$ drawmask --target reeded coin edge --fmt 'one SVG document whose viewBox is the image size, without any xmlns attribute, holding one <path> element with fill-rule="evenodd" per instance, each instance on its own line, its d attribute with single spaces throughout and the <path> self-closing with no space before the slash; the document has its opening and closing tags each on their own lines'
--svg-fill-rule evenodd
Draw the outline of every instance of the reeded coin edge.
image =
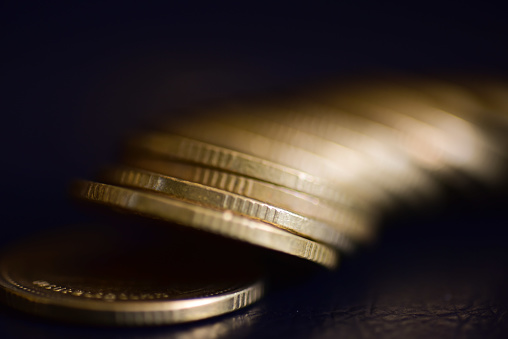
<svg viewBox="0 0 508 339">
<path fill-rule="evenodd" d="M 196 164 L 191 164 L 175 160 L 152 159 L 146 157 L 130 157 L 126 162 L 129 167 L 141 169 L 146 171 L 197 183 L 243 196 L 282 208 L 297 214 L 322 221 L 330 225 L 338 231 L 343 232 L 353 239 L 360 242 L 368 242 L 375 232 L 375 221 L 377 217 L 371 212 L 362 211 L 361 209 L 337 204 L 332 205 L 323 199 L 298 191 L 241 175 Z M 174 166 L 179 167 L 176 171 Z"/>
<path fill-rule="evenodd" d="M 132 213 L 173 222 L 196 229 L 217 234 L 225 237 L 242 241 L 255 245 L 305 259 L 319 264 L 329 269 L 334 269 L 338 265 L 339 254 L 333 249 L 325 245 L 296 235 L 267 223 L 242 216 L 236 215 L 229 211 L 220 211 L 182 200 L 147 192 L 94 182 L 86 181 L 77 181 L 75 185 L 74 195 L 84 200 L 114 207 Z"/>
<path fill-rule="evenodd" d="M 264 295 L 265 286 L 263 281 L 259 280 L 245 287 L 236 287 L 231 290 L 221 291 L 210 296 L 206 296 L 194 299 L 146 301 L 133 301 L 111 302 L 86 299 L 77 299 L 55 298 L 15 282 L 4 269 L 0 278 L 0 296 L 9 306 L 24 312 L 55 319 L 88 324 L 107 325 L 136 326 L 162 325 L 179 323 L 203 319 L 235 311 L 255 303 Z"/>
<path fill-rule="evenodd" d="M 342 232 L 323 222 L 310 218 L 301 215 L 267 203 L 209 186 L 139 169 L 123 167 L 125 168 L 113 168 L 105 173 L 108 183 L 124 186 L 131 188 L 144 189 L 164 194 L 204 205 L 209 205 L 215 208 L 223 209 L 264 221 L 280 228 L 310 239 L 330 245 L 338 249 L 348 252 L 353 248 L 353 244 L 346 236 L 346 231 Z"/>
<path fill-rule="evenodd" d="M 132 150 L 141 150 L 162 156 L 175 158 L 236 173 L 286 187 L 328 200 L 351 206 L 357 205 L 362 201 L 353 192 L 350 187 L 339 187 L 332 182 L 282 165 L 229 149 L 181 136 L 161 133 L 153 133 L 139 137 L 129 143 Z"/>
</svg>

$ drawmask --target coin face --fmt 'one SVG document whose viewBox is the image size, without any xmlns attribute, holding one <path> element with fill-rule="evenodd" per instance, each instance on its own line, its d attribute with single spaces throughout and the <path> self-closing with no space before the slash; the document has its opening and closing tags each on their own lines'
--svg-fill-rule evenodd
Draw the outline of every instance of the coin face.
<svg viewBox="0 0 508 339">
<path fill-rule="evenodd" d="M 330 269 L 336 267 L 338 260 L 338 255 L 335 250 L 327 246 L 280 229 L 270 224 L 235 214 L 230 211 L 223 211 L 155 193 L 149 193 L 121 187 L 94 182 L 80 181 L 75 184 L 74 194 L 79 198 L 92 202 L 97 203 L 124 210 L 124 211 L 153 218 L 177 223 L 184 226 L 252 244 L 308 260 L 319 264 Z"/>
<path fill-rule="evenodd" d="M 260 272 L 248 257 L 243 256 L 241 266 L 239 260 L 227 254 L 208 251 L 205 256 L 191 245 L 195 239 L 186 244 L 159 230 L 143 230 L 129 231 L 124 228 L 118 229 L 99 226 L 63 230 L 57 234 L 44 236 L 21 245 L 4 254 L 0 262 L 0 285 L 3 299 L 11 306 L 23 311 L 51 318 L 89 324 L 137 326 L 171 324 L 201 319 L 230 312 L 248 305 L 258 300 L 263 295 L 263 285 Z"/>
</svg>

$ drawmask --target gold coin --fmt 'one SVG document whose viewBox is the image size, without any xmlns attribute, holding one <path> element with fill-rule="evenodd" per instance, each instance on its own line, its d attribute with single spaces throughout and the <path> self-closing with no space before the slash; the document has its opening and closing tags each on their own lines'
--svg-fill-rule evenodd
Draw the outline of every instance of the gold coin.
<svg viewBox="0 0 508 339">
<path fill-rule="evenodd" d="M 328 105 L 332 108 L 339 110 L 371 120 L 381 126 L 385 126 L 385 132 L 378 128 L 372 131 L 374 133 L 384 133 L 381 137 L 387 140 L 394 140 L 390 143 L 406 154 L 414 161 L 416 165 L 425 170 L 435 173 L 441 173 L 446 176 L 451 177 L 451 169 L 448 165 L 443 155 L 443 151 L 440 142 L 435 136 L 439 135 L 439 131 L 431 126 L 414 118 L 397 111 L 381 107 L 366 101 L 359 95 L 352 97 L 347 97 L 334 91 L 321 93 L 312 100 Z"/>
<path fill-rule="evenodd" d="M 450 105 L 441 104 L 431 96 L 427 95 L 420 90 L 414 90 L 403 84 L 396 84 L 391 81 L 381 80 L 379 85 L 365 93 L 360 93 L 362 100 L 403 113 L 438 129 L 434 136 L 442 145 L 443 154 L 450 166 L 460 171 L 468 173 L 480 178 L 490 178 L 495 167 L 487 164 L 491 163 L 492 155 L 489 148 L 485 132 L 476 125 L 482 115 L 470 109 L 457 109 Z M 441 96 L 449 97 L 445 92 L 441 91 Z"/>
<path fill-rule="evenodd" d="M 335 161 L 348 163 L 351 171 L 358 172 L 360 176 L 390 193 L 383 202 L 382 206 L 391 207 L 395 201 L 391 196 L 414 206 L 419 206 L 424 202 L 436 197 L 439 193 L 436 183 L 418 168 L 409 156 L 385 140 L 394 136 L 387 127 L 370 120 L 306 100 L 299 97 L 286 102 L 270 102 L 262 105 L 230 104 L 210 112 L 211 119 L 218 120 L 225 124 L 229 124 L 269 135 L 330 158 Z M 384 134 L 382 140 L 378 140 L 380 132 Z M 368 194 L 373 193 L 369 186 Z M 376 135 L 371 135 L 376 130 Z"/>
<path fill-rule="evenodd" d="M 390 196 L 367 178 L 358 168 L 362 163 L 362 158 L 347 148 L 341 147 L 341 154 L 337 155 L 339 159 L 333 159 L 331 154 L 318 154 L 314 152 L 320 145 L 310 150 L 301 147 L 301 145 L 279 140 L 277 135 L 260 134 L 258 129 L 253 132 L 246 126 L 239 127 L 221 123 L 215 118 L 207 121 L 203 119 L 189 123 L 169 124 L 161 125 L 163 130 L 190 138 L 247 154 L 292 168 L 327 180 L 340 187 L 353 187 L 356 194 L 366 201 L 375 206 L 381 205 L 383 207 L 390 204 Z M 330 150 L 330 145 L 321 145 L 325 149 Z M 305 143 L 315 143 L 315 140 L 305 140 Z M 296 138 L 289 138 L 294 142 Z"/>
<path fill-rule="evenodd" d="M 301 102 L 301 106 L 296 104 L 290 109 L 278 107 L 262 107 L 255 110 L 240 106 L 235 107 L 230 114 L 214 114 L 212 119 L 216 120 L 220 119 L 224 124 L 231 124 L 238 128 L 244 128 L 262 134 L 269 135 L 281 141 L 289 143 L 325 157 L 338 164 L 345 166 L 349 171 L 357 173 L 361 182 L 371 184 L 367 186 L 369 196 L 375 193 L 374 189 L 383 189 L 391 194 L 380 196 L 380 203 L 385 206 L 392 206 L 395 202 L 392 196 L 412 201 L 414 205 L 421 203 L 420 196 L 408 184 L 415 182 L 419 174 L 415 166 L 408 166 L 407 157 L 395 158 L 401 154 L 369 137 L 342 126 L 334 126 L 333 119 L 328 119 L 327 126 L 329 133 L 320 133 L 317 119 L 312 119 L 313 114 L 323 120 L 327 120 L 322 107 Z M 297 123 L 297 120 L 306 120 L 305 124 Z M 427 186 L 425 192 L 430 191 Z M 306 116 L 304 112 L 312 115 Z"/>
<path fill-rule="evenodd" d="M 209 232 L 288 254 L 315 262 L 331 269 L 338 264 L 338 255 L 336 251 L 326 246 L 293 234 L 267 223 L 237 215 L 229 211 L 214 210 L 203 206 L 157 194 L 140 192 L 136 190 L 93 182 L 81 181 L 76 183 L 75 193 L 77 197 L 90 201 L 122 209 L 126 211 L 154 218 L 175 222 L 182 225 Z"/>
<path fill-rule="evenodd" d="M 301 236 L 323 243 L 327 244 L 344 251 L 350 251 L 353 245 L 349 239 L 342 233 L 326 224 L 260 201 L 219 189 L 179 179 L 141 170 L 130 168 L 120 168 L 107 171 L 104 178 L 109 183 L 117 185 L 145 189 L 163 193 L 181 199 L 223 210 L 227 210 L 266 222 Z"/>
<path fill-rule="evenodd" d="M 431 77 L 412 76 L 410 77 L 399 75 L 391 75 L 387 77 L 382 77 L 382 80 L 386 81 L 413 91 L 413 95 L 425 96 L 431 102 L 448 111 L 459 113 L 461 115 L 471 116 L 471 114 L 476 115 L 484 109 L 483 105 L 479 99 L 464 89 L 457 85 L 443 80 Z"/>
<path fill-rule="evenodd" d="M 504 176 L 504 164 L 506 156 L 507 135 L 506 130 L 508 126 L 508 94 L 508 85 L 498 80 L 474 76 L 462 77 L 446 78 L 446 82 L 439 78 L 439 83 L 444 83 L 448 86 L 455 86 L 459 88 L 458 92 L 462 95 L 450 104 L 448 99 L 445 103 L 453 107 L 455 112 L 465 110 L 470 113 L 476 118 L 475 123 L 484 130 L 483 136 L 487 141 L 489 146 L 494 153 L 500 163 L 490 167 L 494 169 L 498 169 L 498 172 L 492 176 L 492 183 L 497 184 L 499 179 Z M 430 85 L 425 88 L 425 92 L 431 90 L 433 95 L 437 92 Z M 441 96 L 437 96 L 441 103 L 442 100 Z M 462 98 L 464 102 L 458 102 Z"/>
<path fill-rule="evenodd" d="M 355 206 L 359 204 L 365 204 L 354 192 L 351 188 L 338 187 L 332 182 L 292 168 L 246 154 L 185 137 L 163 133 L 150 133 L 132 139 L 129 145 L 131 150 L 142 154 L 156 155 L 164 158 L 175 159 L 220 169 L 265 181 L 312 195 L 341 204 L 348 206 Z"/>
<path fill-rule="evenodd" d="M 334 99 L 342 105 L 347 101 L 353 101 L 371 104 L 383 111 L 383 115 L 399 120 L 393 122 L 403 127 L 405 132 L 418 137 L 434 151 L 434 161 L 455 171 L 467 172 L 478 177 L 490 177 L 491 166 L 484 166 L 485 162 L 489 164 L 490 158 L 482 139 L 480 130 L 469 122 L 448 112 L 434 106 L 425 99 L 406 89 L 397 88 L 393 86 L 380 86 L 362 90 L 355 93 L 342 94 Z M 449 178 L 453 180 L 453 175 Z"/>
<path fill-rule="evenodd" d="M 376 225 L 376 214 L 359 209 L 343 206 L 337 204 L 332 205 L 322 199 L 300 192 L 258 180 L 223 171 L 205 167 L 178 162 L 138 156 L 125 159 L 128 164 L 136 167 L 212 187 L 241 195 L 292 211 L 299 214 L 322 220 L 334 227 L 341 232 L 345 233 L 353 239 L 359 241 L 368 241 L 372 239 L 375 233 Z"/>
<path fill-rule="evenodd" d="M 361 116 L 309 101 L 300 98 L 283 104 L 285 108 L 285 114 L 267 114 L 268 119 L 277 119 L 286 125 L 321 137 L 332 142 L 340 144 L 355 150 L 370 159 L 370 165 L 366 171 L 370 171 L 376 183 L 384 182 L 383 187 L 399 196 L 403 196 L 405 200 L 410 199 L 414 196 L 413 203 L 419 204 L 422 198 L 427 201 L 439 195 L 439 190 L 434 180 L 431 179 L 427 173 L 423 172 L 406 152 L 401 152 L 397 133 L 391 128 Z"/>
<path fill-rule="evenodd" d="M 257 301 L 263 294 L 264 287 L 260 273 L 248 258 L 243 257 L 241 262 L 231 257 L 230 252 L 218 253 L 211 248 L 204 254 L 190 247 L 195 242 L 191 238 L 182 245 L 182 240 L 155 229 L 150 231 L 126 228 L 88 227 L 66 228 L 53 235 L 46 235 L 20 245 L 3 255 L 0 262 L 0 296 L 9 306 L 28 313 L 55 319 L 87 324 L 131 326 L 164 325 L 198 320 L 234 311 Z"/>
<path fill-rule="evenodd" d="M 486 108 L 482 104 L 480 100 L 463 89 L 455 85 L 434 79 L 405 79 L 396 85 L 403 87 L 404 91 L 414 91 L 414 100 L 421 104 L 423 110 L 437 110 L 437 114 L 432 123 L 446 132 L 455 135 L 459 123 L 464 125 L 460 128 L 469 130 L 469 138 L 473 140 L 478 148 L 477 155 L 473 155 L 469 164 L 461 165 L 459 170 L 471 174 L 485 182 L 495 184 L 505 174 L 500 163 L 499 155 L 504 153 L 504 147 L 500 147 L 496 129 L 492 129 L 494 115 L 490 112 L 486 112 Z"/>
<path fill-rule="evenodd" d="M 218 146 L 223 147 L 257 157 L 305 172 L 320 177 L 345 182 L 354 180 L 355 174 L 338 167 L 329 159 L 307 151 L 289 144 L 280 142 L 262 135 L 224 125 L 214 121 L 197 122 L 176 124 L 172 123 L 165 124 L 162 128 L 166 131 Z"/>
</svg>

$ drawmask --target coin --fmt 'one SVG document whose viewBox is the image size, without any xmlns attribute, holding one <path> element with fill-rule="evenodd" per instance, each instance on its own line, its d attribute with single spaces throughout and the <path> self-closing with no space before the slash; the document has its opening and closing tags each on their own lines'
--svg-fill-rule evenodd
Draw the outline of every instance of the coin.
<svg viewBox="0 0 508 339">
<path fill-rule="evenodd" d="M 265 181 L 312 195 L 341 204 L 348 206 L 354 206 L 358 204 L 367 204 L 353 192 L 353 188 L 338 187 L 332 182 L 292 168 L 246 154 L 185 137 L 163 133 L 151 133 L 138 136 L 130 140 L 128 145 L 132 153 L 155 155 L 165 158 L 174 159 L 220 169 Z"/>
<path fill-rule="evenodd" d="M 419 173 L 415 166 L 406 166 L 407 162 L 404 158 L 395 158 L 401 154 L 369 137 L 334 123 L 334 118 L 326 115 L 324 111 L 331 111 L 315 104 L 305 103 L 300 100 L 300 104 L 294 103 L 291 108 L 266 106 L 255 109 L 244 106 L 236 106 L 229 108 L 230 114 L 214 114 L 212 119 L 241 128 L 252 130 L 257 133 L 269 135 L 279 140 L 289 143 L 325 157 L 345 167 L 350 171 L 357 173 L 359 178 L 365 183 L 369 183 L 368 188 L 369 194 L 375 193 L 372 184 L 390 193 L 383 196 L 382 204 L 387 207 L 391 207 L 397 200 L 412 201 L 413 205 L 421 203 L 419 192 L 425 193 L 431 189 L 411 190 L 410 184 L 417 181 Z M 329 133 L 320 131 L 319 120 L 323 120 Z M 341 113 L 336 111 L 335 116 Z M 372 168 L 378 169 L 373 172 Z"/>
<path fill-rule="evenodd" d="M 163 193 L 181 199 L 223 210 L 227 210 L 266 222 L 301 236 L 320 242 L 325 243 L 343 251 L 350 251 L 353 245 L 345 235 L 325 223 L 286 210 L 260 201 L 219 189 L 171 177 L 132 168 L 116 168 L 105 172 L 104 177 L 107 182 L 117 185 L 150 190 Z"/>
<path fill-rule="evenodd" d="M 419 136 L 435 150 L 436 158 L 441 164 L 453 170 L 456 178 L 457 173 L 466 172 L 476 177 L 491 177 L 490 166 L 483 166 L 484 163 L 489 163 L 490 155 L 481 139 L 481 131 L 469 122 L 450 113 L 434 106 L 424 99 L 408 90 L 388 86 L 371 88 L 355 93 L 342 94 L 336 97 L 336 102 L 342 104 L 346 101 L 358 101 L 371 104 L 383 110 L 385 116 L 391 115 L 394 119 L 396 114 L 401 114 L 397 119 L 404 123 L 405 132 Z M 454 180 L 452 175 L 449 180 Z"/>
<path fill-rule="evenodd" d="M 332 205 L 322 199 L 300 192 L 251 178 L 211 168 L 185 163 L 138 156 L 124 159 L 129 165 L 155 172 L 217 188 L 261 201 L 313 218 L 324 221 L 357 241 L 363 242 L 371 240 L 375 234 L 377 215 L 358 208 L 336 204 Z"/>
<path fill-rule="evenodd" d="M 485 114 L 479 113 L 470 99 L 468 104 L 458 108 L 450 103 L 453 93 L 449 94 L 442 88 L 438 88 L 436 83 L 432 84 L 430 89 L 426 89 L 423 81 L 416 82 L 418 85 L 409 86 L 405 83 L 398 83 L 391 79 L 379 79 L 379 85 L 365 93 L 361 92 L 362 100 L 374 103 L 379 106 L 389 108 L 405 114 L 436 128 L 442 135 L 438 137 L 445 154 L 450 165 L 457 169 L 461 173 L 466 173 L 475 177 L 488 180 L 497 176 L 492 171 L 496 166 L 485 166 L 486 163 L 493 163 L 493 155 L 491 149 L 492 141 L 488 139 L 488 134 L 478 125 L 485 118 Z M 439 92 L 439 99 L 436 99 L 436 92 Z M 414 86 L 418 88 L 413 90 Z"/>
<path fill-rule="evenodd" d="M 348 172 L 345 167 L 338 167 L 329 159 L 307 151 L 291 144 L 275 141 L 277 140 L 246 130 L 242 130 L 213 121 L 194 121 L 191 123 L 181 123 L 177 124 L 169 123 L 164 125 L 163 129 L 173 133 L 218 146 L 223 147 L 278 163 L 319 177 L 335 180 L 341 182 L 346 182 L 355 180 L 355 173 Z"/>
<path fill-rule="evenodd" d="M 51 235 L 46 234 L 12 249 L 3 255 L 0 262 L 0 295 L 9 306 L 25 312 L 54 319 L 87 324 L 133 326 L 162 325 L 193 321 L 231 312 L 254 303 L 263 296 L 264 286 L 260 272 L 249 258 L 243 258 L 241 263 L 230 256 L 215 252 L 199 253 L 191 247 L 192 241 L 182 245 L 182 239 L 175 239 L 161 231 L 151 229 L 147 232 L 122 228 L 115 229 L 103 225 L 94 227 L 69 227 Z"/>
<path fill-rule="evenodd" d="M 441 135 L 437 129 L 414 118 L 397 111 L 375 105 L 362 99 L 361 96 L 349 97 L 339 96 L 336 92 L 320 93 L 314 100 L 329 106 L 373 121 L 380 125 L 384 125 L 389 129 L 385 135 L 395 141 L 392 144 L 405 153 L 421 168 L 432 173 L 441 173 L 447 177 L 452 177 L 453 174 L 441 147 L 441 141 L 434 137 Z"/>
<path fill-rule="evenodd" d="M 330 145 L 318 145 L 310 149 L 301 147 L 301 143 L 297 144 L 295 137 L 281 141 L 277 135 L 260 134 L 259 130 L 253 131 L 247 126 L 234 126 L 216 121 L 220 118 L 193 120 L 189 123 L 182 123 L 177 124 L 171 123 L 160 125 L 163 130 L 190 138 L 247 154 L 292 168 L 327 180 L 339 187 L 354 187 L 356 194 L 369 203 L 382 208 L 390 204 L 390 196 L 371 181 L 357 168 L 363 165 L 362 158 L 347 148 L 341 147 L 341 154 L 335 154 L 338 158 L 333 158 L 331 154 L 319 154 L 315 152 L 316 147 L 330 150 Z M 303 142 L 309 144 L 317 142 L 314 140 L 306 140 Z M 333 151 L 337 151 L 336 147 Z"/>
<path fill-rule="evenodd" d="M 303 95 L 283 102 L 271 102 L 255 109 L 251 108 L 252 105 L 237 105 L 230 109 L 231 113 L 224 118 L 228 123 L 236 123 L 244 119 L 243 125 L 260 130 L 264 130 L 271 134 L 281 134 L 280 138 L 294 139 L 297 135 L 301 135 L 301 140 L 296 140 L 304 147 L 312 147 L 315 152 L 329 153 L 332 149 L 338 149 L 335 145 L 339 145 L 356 153 L 356 157 L 363 157 L 363 164 L 359 163 L 350 170 L 361 171 L 360 177 L 364 177 L 381 188 L 389 192 L 394 199 L 386 200 L 385 205 L 389 208 L 396 202 L 398 206 L 402 202 L 417 207 L 439 195 L 439 191 L 434 181 L 427 175 L 421 171 L 407 154 L 399 150 L 397 145 L 391 144 L 394 135 L 387 127 L 368 119 L 339 110 L 329 106 L 309 101 Z M 341 161 L 340 157 L 334 161 Z M 270 121 L 269 125 L 263 122 Z"/>
<path fill-rule="evenodd" d="M 455 77 L 445 77 L 446 81 L 454 84 L 467 92 L 471 98 L 472 96 L 479 101 L 480 107 L 475 111 L 482 119 L 481 126 L 487 130 L 487 134 L 491 139 L 490 145 L 501 161 L 505 163 L 508 155 L 506 151 L 508 142 L 506 130 L 508 126 L 508 97 L 506 94 L 508 90 L 507 84 L 498 79 L 482 76 L 463 76 L 459 78 Z M 505 164 L 498 164 L 498 168 L 504 168 Z M 503 169 L 501 171 L 500 178 L 504 175 Z"/>
<path fill-rule="evenodd" d="M 423 199 L 427 202 L 437 197 L 440 192 L 434 180 L 426 173 L 419 168 L 416 162 L 405 152 L 400 150 L 401 141 L 398 137 L 399 133 L 393 129 L 368 118 L 329 106 L 313 102 L 302 98 L 283 104 L 288 107 L 284 117 L 279 117 L 284 124 L 292 126 L 334 142 L 342 144 L 363 154 L 371 160 L 371 165 L 368 169 L 376 179 L 376 183 L 385 181 L 384 185 L 398 196 L 402 196 L 404 201 L 409 200 L 414 204 L 420 204 Z M 270 115 L 272 120 L 276 115 Z M 376 171 L 371 170 L 376 167 Z"/>
<path fill-rule="evenodd" d="M 267 223 L 237 215 L 229 211 L 219 211 L 181 200 L 171 198 L 163 195 L 146 193 L 135 190 L 93 182 L 80 181 L 75 184 L 75 195 L 85 200 L 122 209 L 129 212 L 145 216 L 174 222 L 186 226 L 220 235 L 309 260 L 331 269 L 337 266 L 338 260 L 338 253 L 327 246 L 293 234 Z"/>
</svg>

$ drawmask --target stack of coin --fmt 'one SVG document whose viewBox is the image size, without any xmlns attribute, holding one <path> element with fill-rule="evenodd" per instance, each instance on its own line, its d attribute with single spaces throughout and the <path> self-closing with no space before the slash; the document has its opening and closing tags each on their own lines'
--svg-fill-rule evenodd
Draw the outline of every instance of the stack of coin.
<svg viewBox="0 0 508 339">
<path fill-rule="evenodd" d="M 99 182 L 83 181 L 77 182 L 74 193 L 78 198 L 143 216 L 181 225 L 307 260 L 330 269 L 336 268 L 341 253 L 348 253 L 376 237 L 378 217 L 394 210 L 418 208 L 438 199 L 442 193 L 441 181 L 462 188 L 470 179 L 492 184 L 500 180 L 505 157 L 504 149 L 508 119 L 507 87 L 502 83 L 484 79 L 481 85 L 477 82 L 461 83 L 454 79 L 440 80 L 434 78 L 378 76 L 367 80 L 317 86 L 274 97 L 217 104 L 185 113 L 180 119 L 160 122 L 150 131 L 146 131 L 128 140 L 122 164 L 104 171 Z M 123 315 L 121 324 L 177 323 L 178 316 L 172 315 L 153 321 L 126 321 Z M 203 315 L 209 316 L 244 306 L 258 299 L 259 293 L 234 306 Z M 47 287 L 46 281 L 37 280 L 36 287 Z M 198 318 L 182 317 L 183 321 Z"/>
</svg>

